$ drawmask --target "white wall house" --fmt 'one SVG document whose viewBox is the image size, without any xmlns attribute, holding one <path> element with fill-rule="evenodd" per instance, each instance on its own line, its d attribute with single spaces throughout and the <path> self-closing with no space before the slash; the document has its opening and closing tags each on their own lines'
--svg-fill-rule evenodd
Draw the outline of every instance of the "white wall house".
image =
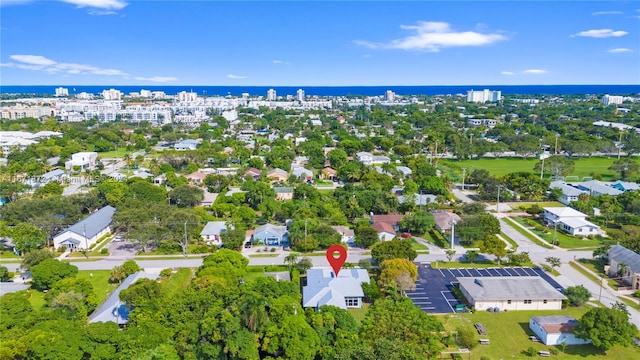
<svg viewBox="0 0 640 360">
<path fill-rule="evenodd" d="M 636 290 L 640 289 L 640 254 L 637 253 L 620 245 L 615 245 L 608 250 L 608 257 L 610 265 L 609 270 L 609 275 L 615 277 L 619 276 L 618 272 L 620 272 L 626 283 L 630 285 L 632 290 Z M 624 267 L 620 265 L 624 263 Z"/>
<path fill-rule="evenodd" d="M 99 210 L 60 233 L 53 238 L 54 246 L 57 249 L 64 247 L 70 250 L 87 250 L 103 236 L 111 233 L 111 224 L 113 215 L 117 209 L 110 206 L 105 206 Z"/>
<path fill-rule="evenodd" d="M 587 215 L 569 207 L 544 207 L 543 212 L 544 220 L 546 224 L 556 226 L 560 229 L 574 236 L 604 235 L 604 233 L 600 227 L 586 220 Z"/>
<path fill-rule="evenodd" d="M 218 245 L 222 244 L 221 234 L 228 232 L 226 222 L 222 221 L 210 221 L 204 227 L 200 234 L 201 237 L 205 243 L 210 244 Z"/>
<path fill-rule="evenodd" d="M 457 278 L 462 293 L 465 297 L 476 310 L 485 310 L 491 307 L 496 307 L 501 310 L 560 310 L 562 307 L 562 302 L 566 297 L 542 278 L 537 276 L 521 277 L 484 277 L 480 278 L 468 277 L 461 277 Z"/>
<path fill-rule="evenodd" d="M 331 226 L 331 228 L 337 232 L 341 237 L 341 242 L 346 244 L 353 245 L 355 241 L 355 237 L 354 230 L 351 229 L 345 226 Z"/>
<path fill-rule="evenodd" d="M 70 160 L 65 162 L 65 168 L 69 171 L 73 171 L 77 166 L 81 170 L 91 170 L 95 169 L 98 155 L 97 152 L 79 152 L 72 155 Z"/>
<path fill-rule="evenodd" d="M 364 295 L 361 284 L 370 282 L 370 278 L 366 269 L 355 268 L 349 269 L 341 269 L 337 277 L 331 268 L 312 268 L 307 271 L 307 285 L 303 287 L 303 307 L 310 307 L 316 309 L 323 305 L 331 305 L 339 307 L 343 309 L 352 308 L 361 308 Z"/>
<path fill-rule="evenodd" d="M 578 321 L 573 317 L 566 315 L 556 315 L 552 316 L 536 316 L 530 317 L 529 327 L 545 345 L 560 345 L 564 343 L 567 345 L 580 345 L 587 344 L 591 342 L 589 339 L 581 339 L 576 337 L 573 332 L 574 327 L 578 325 Z"/>
</svg>

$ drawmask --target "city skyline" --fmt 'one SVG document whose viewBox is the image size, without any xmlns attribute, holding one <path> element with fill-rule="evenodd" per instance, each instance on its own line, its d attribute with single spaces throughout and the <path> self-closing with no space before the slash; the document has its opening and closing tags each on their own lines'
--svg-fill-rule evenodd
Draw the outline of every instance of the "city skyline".
<svg viewBox="0 0 640 360">
<path fill-rule="evenodd" d="M 625 2 L 403 2 L 323 1 L 283 2 L 269 1 L 247 2 L 200 1 L 182 2 L 103 0 L 3 0 L 0 16 L 0 85 L 106 85 L 324 86 L 465 85 L 640 84 L 640 4 Z"/>
</svg>

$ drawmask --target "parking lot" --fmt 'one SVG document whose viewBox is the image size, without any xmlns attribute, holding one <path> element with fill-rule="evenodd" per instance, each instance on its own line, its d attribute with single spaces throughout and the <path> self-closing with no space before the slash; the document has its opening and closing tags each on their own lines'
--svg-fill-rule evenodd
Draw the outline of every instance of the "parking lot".
<svg viewBox="0 0 640 360">
<path fill-rule="evenodd" d="M 427 313 L 453 313 L 456 305 L 461 303 L 455 297 L 450 289 L 457 284 L 456 277 L 487 277 L 510 276 L 540 276 L 555 288 L 562 292 L 562 287 L 540 268 L 519 267 L 507 268 L 479 268 L 437 269 L 433 268 L 427 263 L 415 263 L 418 267 L 418 279 L 416 282 L 416 290 L 407 292 L 407 296 L 412 299 L 413 303 Z"/>
</svg>

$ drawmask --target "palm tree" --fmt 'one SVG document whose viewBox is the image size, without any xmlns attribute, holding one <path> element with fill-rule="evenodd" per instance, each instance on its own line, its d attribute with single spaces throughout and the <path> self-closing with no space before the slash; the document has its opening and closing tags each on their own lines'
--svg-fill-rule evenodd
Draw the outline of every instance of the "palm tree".
<svg viewBox="0 0 640 360">
<path fill-rule="evenodd" d="M 241 318 L 247 328 L 254 333 L 258 333 L 266 324 L 268 320 L 268 314 L 266 308 L 266 300 L 260 295 L 249 291 L 240 302 L 240 312 Z"/>
<path fill-rule="evenodd" d="M 289 271 L 292 271 L 293 267 L 297 264 L 298 260 L 298 256 L 297 255 L 292 253 L 292 254 L 287 255 L 284 260 L 285 264 L 287 264 L 289 267 Z"/>
</svg>

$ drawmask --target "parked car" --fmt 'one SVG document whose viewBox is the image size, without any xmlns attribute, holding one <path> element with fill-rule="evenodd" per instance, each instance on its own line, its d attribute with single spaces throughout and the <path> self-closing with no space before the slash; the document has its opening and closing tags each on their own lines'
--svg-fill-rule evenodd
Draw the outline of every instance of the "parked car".
<svg viewBox="0 0 640 360">
<path fill-rule="evenodd" d="M 120 235 L 118 235 L 114 237 L 113 241 L 116 242 L 120 242 L 124 241 L 123 237 Z"/>
<path fill-rule="evenodd" d="M 410 238 L 412 236 L 411 233 L 407 232 L 405 232 L 401 234 L 401 238 L 406 239 L 406 238 Z"/>
</svg>

